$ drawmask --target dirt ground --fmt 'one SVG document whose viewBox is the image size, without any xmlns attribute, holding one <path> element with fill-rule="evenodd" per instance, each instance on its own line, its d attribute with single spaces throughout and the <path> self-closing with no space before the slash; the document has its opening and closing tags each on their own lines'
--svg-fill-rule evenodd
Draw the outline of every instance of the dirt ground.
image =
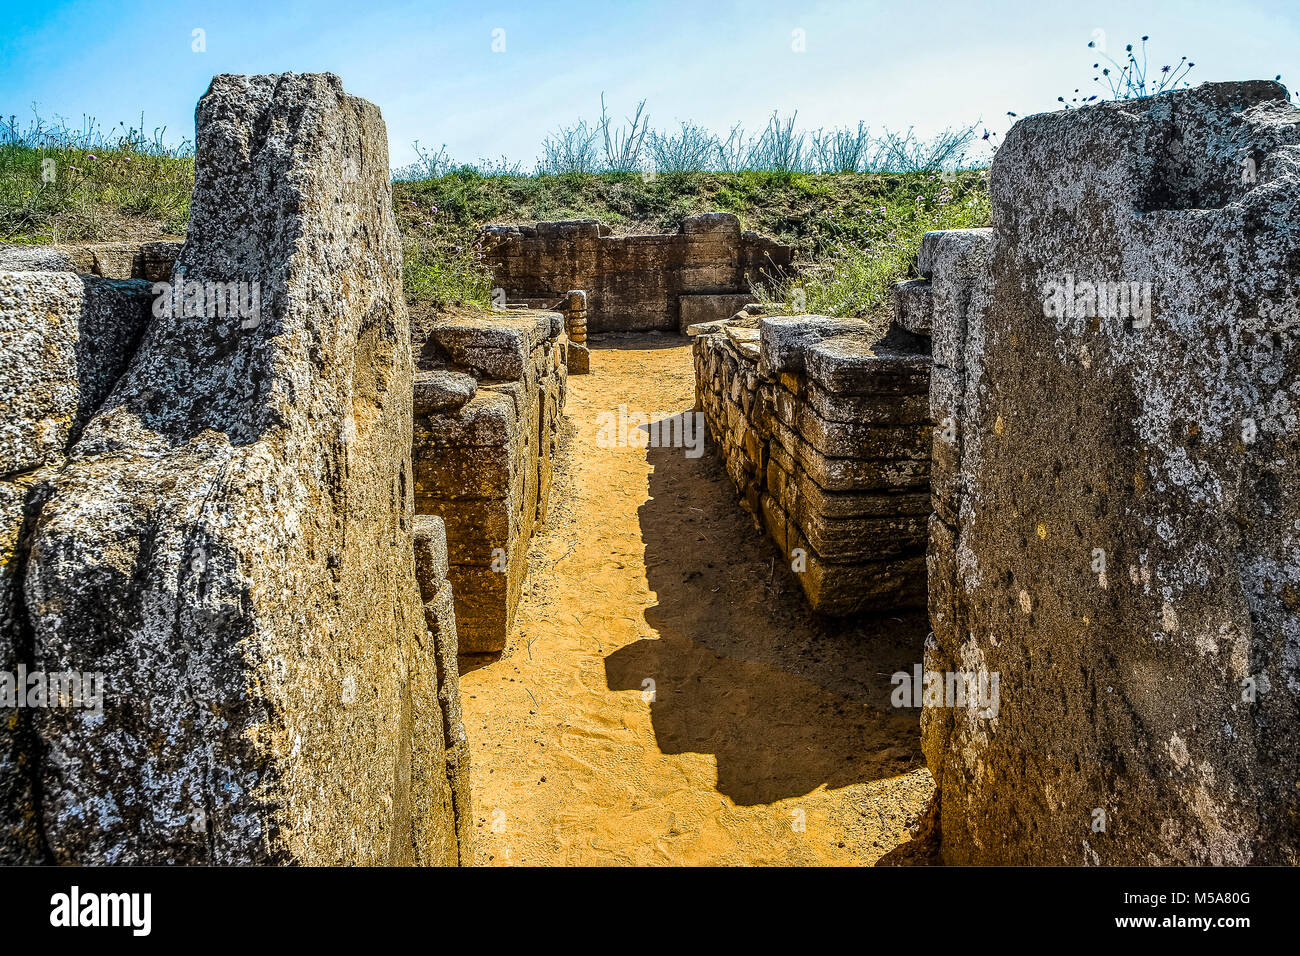
<svg viewBox="0 0 1300 956">
<path fill-rule="evenodd" d="M 693 409 L 694 383 L 690 347 L 673 335 L 594 337 L 591 375 L 570 377 L 566 412 L 571 424 L 560 456 L 547 522 L 532 543 L 529 576 L 509 644 L 501 656 L 461 658 L 465 723 L 472 746 L 477 865 L 762 864 L 859 865 L 915 856 L 906 827 L 920 817 L 934 790 L 919 750 L 918 711 L 889 707 L 890 675 L 918 663 L 927 627 L 923 614 L 836 622 L 810 614 L 794 577 L 742 507 L 712 448 L 692 459 L 680 448 L 598 447 L 597 415 L 624 403 L 657 419 Z"/>
</svg>

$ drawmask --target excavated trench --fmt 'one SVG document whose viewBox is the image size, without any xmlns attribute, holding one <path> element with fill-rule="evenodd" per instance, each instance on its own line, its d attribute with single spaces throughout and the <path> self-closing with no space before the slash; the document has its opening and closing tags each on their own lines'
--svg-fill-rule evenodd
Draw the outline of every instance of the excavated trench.
<svg viewBox="0 0 1300 956">
<path fill-rule="evenodd" d="M 461 657 L 461 690 L 471 753 L 477 864 L 867 864 L 908 854 L 909 833 L 934 791 L 919 748 L 918 711 L 890 707 L 891 675 L 919 662 L 928 625 L 922 612 L 876 618 L 821 619 L 809 611 L 797 581 L 738 500 L 714 448 L 695 458 L 679 448 L 603 447 L 597 438 L 601 415 L 620 406 L 660 411 L 659 420 L 692 410 L 695 399 L 690 346 L 677 336 L 652 334 L 594 336 L 591 375 L 571 377 L 549 514 L 531 542 L 523 594 L 503 653 Z"/>
<path fill-rule="evenodd" d="M 0 326 L 10 330 L 0 392 L 16 398 L 0 466 L 0 654 L 7 707 L 42 707 L 0 726 L 0 859 L 18 863 L 705 864 L 926 862 L 934 859 L 933 808 L 942 803 L 942 859 L 951 864 L 1294 864 L 1297 859 L 1295 688 L 1297 469 L 1293 427 L 1295 216 L 1188 157 L 1234 155 L 1241 142 L 1284 144 L 1250 156 L 1270 197 L 1295 193 L 1295 176 L 1276 160 L 1295 138 L 1295 112 L 1276 83 L 1210 84 L 1150 101 L 1038 116 L 999 154 L 993 228 L 927 233 L 885 336 L 870 340 L 857 319 L 736 315 L 763 264 L 788 262 L 791 251 L 718 213 L 688 218 L 676 234 L 617 238 L 592 221 L 503 228 L 493 257 L 508 308 L 414 316 L 410 384 L 386 169 L 367 162 L 358 181 L 339 173 L 384 150 L 380 114 L 329 75 L 219 76 L 197 110 L 198 169 L 187 243 L 110 243 L 35 251 L 0 247 Z M 182 276 L 201 302 L 253 276 L 276 276 L 274 321 L 234 327 L 190 306 L 159 316 L 153 284 Z M 665 425 L 693 409 L 698 397 L 726 453 L 598 441 L 601 418 L 624 406 Z M 110 694 L 93 721 L 61 697 L 9 697 L 37 665 L 47 677 L 97 675 Z M 892 706 L 896 673 L 922 674 L 928 687 L 1001 687 L 990 702 L 944 692 L 926 700 L 925 768 L 916 709 Z M 228 232 L 230 204 L 257 194 L 240 228 L 268 239 L 253 246 Z M 928 599 L 935 612 L 861 617 L 861 608 L 913 607 Z M 1109 147 L 1115 122 L 1134 131 L 1122 164 Z M 451 650 L 491 652 L 461 659 L 464 737 Z M 255 158 L 213 147 L 234 138 L 259 143 Z M 1171 116 L 1185 162 L 1169 172 Z M 1099 252 L 1091 222 L 1117 227 Z M 695 352 L 666 331 L 695 329 Z M 1259 212 L 1242 244 L 1242 207 Z"/>
</svg>

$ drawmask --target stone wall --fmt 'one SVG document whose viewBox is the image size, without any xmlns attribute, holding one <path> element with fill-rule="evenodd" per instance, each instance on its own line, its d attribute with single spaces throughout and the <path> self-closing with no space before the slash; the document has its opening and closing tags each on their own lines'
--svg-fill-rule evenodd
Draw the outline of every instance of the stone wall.
<svg viewBox="0 0 1300 956">
<path fill-rule="evenodd" d="M 1210 84 L 1138 102 L 1104 104 L 1027 118 L 1012 128 L 992 167 L 993 230 L 935 236 L 923 262 L 933 319 L 934 515 L 930 526 L 928 671 L 997 674 L 1000 687 L 996 709 L 925 702 L 922 743 L 940 793 L 941 852 L 948 863 L 1166 864 L 1300 863 L 1300 545 L 1300 115 L 1276 83 Z"/>
<path fill-rule="evenodd" d="M 682 332 L 682 302 L 689 299 L 685 315 L 691 322 L 728 317 L 749 298 L 751 284 L 791 263 L 792 248 L 752 232 L 742 232 L 738 218 L 730 213 L 712 213 L 686 218 L 676 234 L 612 236 L 608 228 L 594 220 L 542 222 L 534 226 L 494 226 L 487 229 L 486 253 L 498 285 L 510 300 L 555 299 L 572 289 L 586 290 L 588 298 L 590 332 L 658 330 Z"/>
<path fill-rule="evenodd" d="M 928 492 L 930 425 L 926 395 L 930 364 L 928 340 L 895 327 L 884 336 L 872 335 L 864 321 L 831 319 L 819 316 L 753 317 L 741 312 L 731 321 L 693 327 L 698 409 L 703 409 L 709 440 L 717 450 L 746 507 L 777 544 L 797 576 L 814 611 L 835 615 L 925 603 L 925 527 L 930 508 Z"/>
<path fill-rule="evenodd" d="M 9 862 L 166 863 L 447 864 L 468 858 L 468 803 L 455 671 L 455 635 L 440 554 L 441 528 L 416 522 L 412 468 L 411 351 L 383 122 L 375 106 L 345 94 L 336 76 L 216 77 L 197 109 L 196 181 L 189 232 L 171 278 L 189 290 L 256 282 L 261 304 L 246 317 L 151 293 L 147 283 L 78 276 L 53 259 L 33 271 L 0 273 L 0 388 L 8 409 L 0 442 L 0 663 L 7 671 L 102 678 L 102 708 L 60 690 L 58 705 L 16 709 L 0 740 L 0 857 Z"/>
<path fill-rule="evenodd" d="M 169 280 L 183 243 L 175 241 L 150 241 L 141 243 L 129 242 L 115 242 L 44 246 L 25 246 L 0 243 L 0 271 L 53 271 L 120 279 Z"/>
<path fill-rule="evenodd" d="M 565 396 L 567 373 L 564 315 L 553 312 L 514 310 L 480 314 L 439 316 L 412 329 L 416 357 L 414 455 L 416 512 L 440 516 L 446 525 L 452 586 L 461 652 L 492 652 L 504 649 L 526 572 L 528 546 L 536 526 L 545 518 Z"/>
</svg>

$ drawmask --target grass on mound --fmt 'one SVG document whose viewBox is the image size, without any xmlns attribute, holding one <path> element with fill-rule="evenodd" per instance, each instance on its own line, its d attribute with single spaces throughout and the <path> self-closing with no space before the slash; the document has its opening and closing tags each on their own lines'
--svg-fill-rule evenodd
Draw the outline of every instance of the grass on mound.
<svg viewBox="0 0 1300 956">
<path fill-rule="evenodd" d="M 713 211 L 730 211 L 740 218 L 742 226 L 793 245 L 803 269 L 797 277 L 753 291 L 773 309 L 840 315 L 866 315 L 885 304 L 890 283 L 908 274 L 923 235 L 928 230 L 987 226 L 991 215 L 983 172 L 832 174 L 761 172 L 660 174 L 650 179 L 634 172 L 487 177 L 467 168 L 432 179 L 394 182 L 394 201 L 407 249 L 407 296 L 431 304 L 455 300 L 487 306 L 492 281 L 478 245 L 478 228 L 489 223 L 532 223 L 544 220 L 593 218 L 608 224 L 616 234 L 675 232 L 684 216 Z"/>
<path fill-rule="evenodd" d="M 618 234 L 675 232 L 683 217 L 710 211 L 733 211 L 743 226 L 795 246 L 800 275 L 754 292 L 773 308 L 838 315 L 867 314 L 883 306 L 891 282 L 907 274 L 925 230 L 988 225 L 989 202 L 982 172 L 818 173 L 779 171 L 485 175 L 470 166 L 425 179 L 393 182 L 393 202 L 405 252 L 404 285 L 411 304 L 425 310 L 457 304 L 487 308 L 493 282 L 479 238 L 482 225 L 580 218 L 600 219 Z M 23 243 L 182 238 L 187 227 L 195 160 L 191 146 L 166 147 L 159 129 L 147 137 L 139 126 L 102 132 L 90 121 L 79 130 L 36 122 L 22 131 L 13 119 L 0 124 L 0 240 Z"/>
<path fill-rule="evenodd" d="M 13 242 L 42 243 L 182 237 L 187 224 L 194 177 L 194 153 L 187 141 L 175 146 L 165 145 L 163 128 L 146 135 L 142 125 L 102 131 L 90 119 L 79 129 L 36 121 L 21 130 L 14 116 L 0 122 L 0 238 Z"/>
</svg>

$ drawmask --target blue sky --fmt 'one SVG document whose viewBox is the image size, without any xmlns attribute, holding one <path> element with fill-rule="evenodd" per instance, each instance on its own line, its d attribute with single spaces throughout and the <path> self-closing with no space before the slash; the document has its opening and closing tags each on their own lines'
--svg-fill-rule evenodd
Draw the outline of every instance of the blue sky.
<svg viewBox="0 0 1300 956">
<path fill-rule="evenodd" d="M 927 136 L 949 125 L 982 122 L 1002 133 L 1008 109 L 1025 115 L 1056 107 L 1056 96 L 1091 86 L 1093 54 L 1086 45 L 1098 29 L 1118 60 L 1126 42 L 1150 33 L 1153 59 L 1171 63 L 1184 54 L 1197 63 L 1193 81 L 1273 77 L 1300 87 L 1300 2 L 1058 2 L 1039 0 L 940 2 L 625 2 L 393 3 L 297 2 L 167 3 L 0 0 L 0 115 L 63 117 L 78 125 L 85 113 L 109 127 L 121 120 L 166 126 L 168 139 L 193 136 L 193 107 L 214 73 L 330 70 L 341 75 L 348 90 L 378 103 L 387 121 L 394 166 L 413 160 L 412 140 L 439 147 L 462 161 L 504 155 L 532 164 L 542 138 L 559 124 L 598 117 L 601 91 L 619 119 L 644 98 L 656 128 L 688 119 L 723 133 L 737 122 L 756 132 L 773 110 L 799 113 L 799 126 L 914 127 Z M 206 52 L 192 51 L 195 29 L 204 30 Z M 493 52 L 494 30 L 504 30 L 504 52 Z M 803 51 L 795 51 L 796 30 L 803 31 Z"/>
</svg>

